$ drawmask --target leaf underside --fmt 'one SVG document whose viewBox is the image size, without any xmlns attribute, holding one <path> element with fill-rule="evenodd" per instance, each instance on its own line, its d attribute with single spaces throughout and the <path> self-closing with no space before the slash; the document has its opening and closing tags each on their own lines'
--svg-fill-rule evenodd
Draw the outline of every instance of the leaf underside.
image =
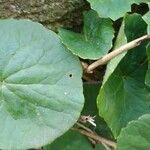
<svg viewBox="0 0 150 150">
<path fill-rule="evenodd" d="M 19 149 L 38 148 L 45 144 L 50 143 L 65 132 L 75 123 L 79 116 L 83 106 L 83 100 L 84 102 L 81 77 L 82 73 L 79 60 L 64 48 L 56 34 L 46 29 L 42 25 L 26 20 L 14 20 L 12 19 L 8 20 L 0 20 L 0 33 L 1 37 L 0 44 L 0 134 L 0 149 Z"/>
</svg>

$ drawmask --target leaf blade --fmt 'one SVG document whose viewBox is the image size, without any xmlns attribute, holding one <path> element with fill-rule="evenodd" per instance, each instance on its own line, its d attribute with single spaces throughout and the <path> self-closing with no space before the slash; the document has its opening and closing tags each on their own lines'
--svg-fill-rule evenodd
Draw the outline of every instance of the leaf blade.
<svg viewBox="0 0 150 150">
<path fill-rule="evenodd" d="M 122 130 L 120 136 L 118 138 L 117 150 L 123 150 L 130 149 L 135 150 L 139 149 L 142 150 L 149 149 L 150 145 L 150 138 L 149 134 L 150 135 L 149 131 L 150 125 L 149 127 L 150 121 L 150 115 L 148 114 L 146 114 L 142 116 L 137 120 L 135 121 L 131 121 L 127 126 L 127 127 Z"/>
<path fill-rule="evenodd" d="M 143 2 L 144 3 L 149 2 L 149 0 L 130 0 L 126 1 L 122 0 L 117 0 L 113 1 L 107 0 L 104 1 L 100 0 L 88 0 L 88 1 L 90 4 L 92 9 L 94 9 L 98 13 L 100 17 L 105 18 L 111 18 L 112 20 L 116 20 L 121 17 L 124 16 L 125 13 L 131 11 L 131 5 L 134 3 L 138 4 Z"/>
<path fill-rule="evenodd" d="M 94 60 L 99 58 L 106 54 L 111 49 L 112 45 L 112 40 L 114 36 L 114 30 L 112 26 L 112 23 L 110 19 L 105 19 L 99 18 L 96 12 L 91 10 L 92 11 L 85 12 L 84 15 L 84 25 L 83 34 L 77 33 L 63 29 L 59 29 L 59 34 L 62 41 L 65 46 L 74 54 L 84 59 L 92 59 Z"/>
<path fill-rule="evenodd" d="M 0 148 L 5 149 L 21 149 L 38 148 L 52 141 L 64 133 L 77 121 L 83 106 L 84 101 L 81 77 L 82 75 L 82 70 L 78 59 L 64 48 L 56 34 L 48 30 L 41 25 L 27 20 L 22 20 L 18 21 L 13 19 L 1 20 L 0 25 L 1 29 L 0 34 L 4 36 L 0 41 L 0 105 L 1 103 L 0 112 L 0 133 L 1 131 L 0 140 Z"/>
<path fill-rule="evenodd" d="M 98 103 L 99 113 L 100 116 L 104 117 L 104 118 L 108 125 L 111 129 L 115 137 L 119 135 L 121 128 L 125 126 L 130 121 L 134 119 L 136 119 L 140 116 L 145 113 L 149 113 L 149 102 L 148 97 L 149 91 L 146 87 L 144 82 L 145 80 L 145 76 L 147 68 L 146 55 L 146 53 L 145 49 L 146 43 L 145 43 L 131 51 L 128 52 L 118 65 L 114 72 L 113 72 L 105 82 L 101 88 L 100 93 L 97 99 Z M 131 41 L 134 39 L 143 35 L 146 33 L 146 25 L 144 21 L 142 19 L 140 15 L 135 14 L 133 15 L 128 15 L 126 18 L 125 32 L 128 40 Z M 142 27 L 140 31 L 142 32 L 140 33 L 136 31 L 134 26 L 139 25 L 139 21 L 142 25 L 139 27 Z M 135 24 L 133 25 L 132 23 L 133 19 Z M 132 35 L 129 34 L 132 33 Z"/>
</svg>

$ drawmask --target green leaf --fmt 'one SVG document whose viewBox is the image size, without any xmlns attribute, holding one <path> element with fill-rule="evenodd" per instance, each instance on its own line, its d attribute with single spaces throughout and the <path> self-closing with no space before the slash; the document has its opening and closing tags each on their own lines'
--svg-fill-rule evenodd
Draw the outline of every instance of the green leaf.
<svg viewBox="0 0 150 150">
<path fill-rule="evenodd" d="M 142 3 L 150 2 L 150 0 L 87 0 L 90 4 L 92 9 L 94 9 L 98 13 L 100 17 L 105 18 L 112 18 L 110 19 L 115 20 L 123 16 L 124 16 L 125 13 L 131 11 L 131 4 L 135 3 L 139 4 L 138 3 L 144 2 Z"/>
<path fill-rule="evenodd" d="M 121 60 L 126 54 L 128 52 L 125 52 L 117 56 L 110 61 L 108 62 L 107 67 L 105 73 L 104 79 L 103 80 L 103 84 L 106 82 L 109 77 L 114 71 L 117 66 Z M 113 48 L 114 50 L 127 43 L 127 40 L 124 29 L 125 27 L 125 17 L 123 20 L 119 31 L 117 37 Z"/>
<path fill-rule="evenodd" d="M 105 19 L 99 18 L 96 12 L 91 10 L 92 11 L 86 12 L 84 14 L 84 25 L 83 34 L 77 33 L 75 33 L 71 31 L 63 29 L 59 29 L 59 34 L 64 45 L 74 54 L 84 59 L 97 59 L 103 56 L 104 55 L 111 49 L 112 45 L 112 40 L 114 36 L 114 31 L 112 25 L 112 23 L 110 19 Z"/>
<path fill-rule="evenodd" d="M 99 144 L 100 145 L 96 145 L 96 148 L 93 148 L 90 142 L 87 137 L 86 137 L 82 135 L 76 131 L 71 131 L 71 130 L 69 131 L 65 134 L 56 140 L 51 144 L 48 145 L 44 147 L 44 150 L 105 150 L 103 146 Z"/>
<path fill-rule="evenodd" d="M 101 115 L 107 123 L 108 125 L 111 129 L 116 138 L 119 134 L 122 127 L 125 127 L 128 122 L 134 119 L 136 119 L 140 116 L 145 113 L 149 113 L 150 112 L 149 105 L 149 92 L 145 85 L 145 76 L 147 69 L 147 61 L 146 52 L 145 48 L 147 43 L 146 42 L 128 52 L 118 65 L 114 72 L 113 72 L 105 82 L 101 88 L 98 98 L 97 98 L 100 117 Z M 127 15 L 125 18 L 125 32 L 128 41 L 131 41 L 145 34 L 146 34 L 146 27 L 147 27 L 141 16 L 136 14 L 132 14 L 134 15 Z"/>
<path fill-rule="evenodd" d="M 147 24 L 148 25 L 148 29 L 147 30 L 149 35 L 150 33 L 150 9 L 143 17 L 143 18 Z M 150 7 L 150 2 L 149 4 L 149 9 Z"/>
<path fill-rule="evenodd" d="M 64 48 L 56 34 L 46 29 L 42 25 L 26 20 L 15 20 L 12 19 L 8 20 L 0 20 L 0 33 L 1 37 L 0 42 L 0 134 L 0 149 L 21 149 L 38 148 L 46 144 L 51 142 L 64 133 L 75 123 L 79 116 L 83 106 L 83 93 L 81 77 L 82 73 L 79 60 Z"/>
<path fill-rule="evenodd" d="M 150 87 L 150 42 L 149 45 L 147 47 L 147 52 L 149 64 L 148 63 L 148 68 L 145 80 L 146 85 Z"/>
<path fill-rule="evenodd" d="M 122 129 L 120 136 L 118 138 L 117 150 L 149 150 L 150 146 L 150 114 L 146 114 L 142 116 L 138 119 L 139 120 L 129 122 L 129 123 L 126 128 Z"/>
</svg>

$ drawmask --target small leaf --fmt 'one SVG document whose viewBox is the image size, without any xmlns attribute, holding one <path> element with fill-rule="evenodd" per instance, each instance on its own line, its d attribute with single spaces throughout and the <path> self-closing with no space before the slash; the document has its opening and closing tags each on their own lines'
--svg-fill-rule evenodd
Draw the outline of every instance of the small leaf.
<svg viewBox="0 0 150 150">
<path fill-rule="evenodd" d="M 121 128 L 126 126 L 128 122 L 132 120 L 137 118 L 145 113 L 149 113 L 150 112 L 149 103 L 150 105 L 149 98 L 148 94 L 149 96 L 150 91 L 146 88 L 145 83 L 145 77 L 147 69 L 147 63 L 146 48 L 145 48 L 147 43 L 145 42 L 140 45 L 132 50 L 130 50 L 120 62 L 117 67 L 114 71 L 105 82 L 101 88 L 99 95 L 97 99 L 98 103 L 97 103 L 99 111 L 100 116 L 102 116 L 107 123 L 108 125 L 111 129 L 115 137 L 119 135 Z M 147 26 L 140 15 L 134 14 L 132 15 L 127 15 L 125 18 L 125 34 L 127 38 L 127 41 L 131 41 L 137 38 L 146 34 L 146 28 Z"/>
<path fill-rule="evenodd" d="M 10 19 L 6 20 L 0 20 L 0 33 L 1 37 L 0 42 L 0 149 L 21 149 L 38 148 L 53 141 L 58 137 L 65 133 L 77 120 L 82 109 L 84 100 L 83 95 L 82 83 L 81 79 L 82 73 L 79 60 L 63 47 L 57 35 L 53 32 L 46 29 L 41 25 L 27 20 L 17 20 Z"/>
<path fill-rule="evenodd" d="M 100 17 L 105 18 L 112 18 L 110 19 L 115 20 L 123 16 L 124 16 L 125 13 L 131 11 L 131 4 L 136 3 L 138 4 L 144 2 L 142 3 L 150 2 L 150 0 L 86 0 L 91 4 L 91 8 L 95 10 L 99 15 Z"/>
<path fill-rule="evenodd" d="M 149 150 L 150 146 L 150 114 L 146 114 L 142 116 L 138 119 L 139 120 L 129 122 L 129 123 L 126 128 L 122 129 L 120 136 L 118 138 L 117 150 Z"/>
<path fill-rule="evenodd" d="M 82 135 L 76 131 L 73 131 L 71 130 L 69 131 L 59 138 L 53 142 L 54 143 L 48 145 L 44 147 L 44 150 L 105 150 L 103 146 L 99 144 L 94 148 L 93 149 L 92 145 L 88 139 L 88 138 Z"/>
<path fill-rule="evenodd" d="M 105 19 L 99 18 L 96 12 L 91 10 L 92 11 L 86 12 L 84 14 L 84 27 L 83 34 L 77 33 L 63 29 L 59 29 L 59 34 L 64 45 L 74 54 L 84 59 L 97 59 L 103 56 L 104 55 L 111 49 L 112 45 L 112 40 L 114 36 L 114 31 L 112 25 L 112 23 L 110 19 Z"/>
</svg>

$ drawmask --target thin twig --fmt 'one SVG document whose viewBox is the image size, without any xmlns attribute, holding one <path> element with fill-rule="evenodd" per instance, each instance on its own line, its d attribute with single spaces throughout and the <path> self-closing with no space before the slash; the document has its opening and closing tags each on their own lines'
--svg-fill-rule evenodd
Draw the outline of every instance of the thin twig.
<svg viewBox="0 0 150 150">
<path fill-rule="evenodd" d="M 98 133 L 93 132 L 93 131 L 82 124 L 78 122 L 76 122 L 76 125 L 85 130 L 88 132 L 92 133 L 90 134 L 94 134 L 98 136 L 100 136 L 96 134 Z M 112 150 L 106 145 L 108 144 L 103 143 L 105 142 L 99 141 L 97 142 L 101 143 L 107 150 Z M 89 137 L 90 141 L 92 138 Z M 102 136 L 101 138 L 103 138 Z M 105 140 L 107 140 L 106 138 Z M 109 146 L 110 146 L 110 145 L 109 144 Z"/>
<path fill-rule="evenodd" d="M 140 45 L 143 40 L 150 39 L 150 33 L 149 35 L 145 35 L 130 42 L 118 48 L 107 54 L 100 59 L 96 61 L 90 65 L 88 66 L 87 71 L 88 73 L 92 73 L 93 70 L 99 66 L 106 64 L 106 63 L 115 57 L 124 52 L 136 47 Z"/>
<path fill-rule="evenodd" d="M 76 125 L 81 128 L 91 133 L 93 133 L 93 131 L 82 124 L 78 122 L 76 122 Z M 96 141 L 89 137 L 88 138 L 91 142 L 91 143 L 95 145 L 96 143 Z"/>
<path fill-rule="evenodd" d="M 105 143 L 105 144 L 114 148 L 115 150 L 116 148 L 116 143 L 110 140 L 104 138 L 94 133 L 95 132 L 92 133 L 85 130 L 76 128 L 71 128 L 74 130 L 80 132 L 80 133 L 89 137 L 101 143 Z"/>
<path fill-rule="evenodd" d="M 88 64 L 88 63 L 81 61 L 80 61 L 84 72 L 85 71 L 86 71 L 89 65 Z"/>
<path fill-rule="evenodd" d="M 91 82 L 90 83 L 95 81 L 93 80 L 89 77 L 87 75 L 83 74 L 82 78 L 87 82 Z"/>
<path fill-rule="evenodd" d="M 83 75 L 82 78 L 86 81 L 91 82 L 95 81 L 91 79 L 89 75 L 86 71 L 89 65 L 87 65 L 89 64 L 83 61 L 80 61 L 83 71 Z"/>
<path fill-rule="evenodd" d="M 105 144 L 106 143 L 101 143 L 105 148 L 106 150 L 110 150 L 112 149 Z"/>
<path fill-rule="evenodd" d="M 87 131 L 93 133 L 93 131 L 82 124 L 78 122 L 76 122 L 76 126 L 77 125 Z"/>
</svg>

